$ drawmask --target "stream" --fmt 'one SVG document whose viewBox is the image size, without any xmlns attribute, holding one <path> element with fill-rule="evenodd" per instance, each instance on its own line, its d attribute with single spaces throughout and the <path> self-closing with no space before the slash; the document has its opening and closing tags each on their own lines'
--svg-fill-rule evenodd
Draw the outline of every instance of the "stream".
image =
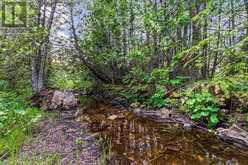
<svg viewBox="0 0 248 165">
<path fill-rule="evenodd" d="M 130 165 L 128 164 L 137 165 L 188 165 L 213 164 L 224 165 L 248 165 L 248 151 L 243 150 L 227 144 L 222 141 L 212 134 L 198 129 L 186 130 L 179 124 L 165 123 L 157 123 L 146 118 L 137 117 L 132 113 L 123 108 L 119 108 L 108 104 L 101 103 L 89 108 L 80 116 L 78 120 L 87 120 L 90 124 L 90 129 L 93 136 L 96 136 L 100 144 L 102 159 L 107 159 L 106 164 L 121 165 Z"/>
</svg>

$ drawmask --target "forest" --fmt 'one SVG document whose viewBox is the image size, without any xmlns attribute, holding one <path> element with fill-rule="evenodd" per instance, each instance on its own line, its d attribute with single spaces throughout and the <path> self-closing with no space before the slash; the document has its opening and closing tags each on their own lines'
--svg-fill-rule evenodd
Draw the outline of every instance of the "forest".
<svg viewBox="0 0 248 165">
<path fill-rule="evenodd" d="M 96 165 L 168 165 L 215 164 L 248 165 L 248 0 L 2 0 L 0 4 L 0 164 L 26 164 L 51 165 L 55 164 Z"/>
</svg>

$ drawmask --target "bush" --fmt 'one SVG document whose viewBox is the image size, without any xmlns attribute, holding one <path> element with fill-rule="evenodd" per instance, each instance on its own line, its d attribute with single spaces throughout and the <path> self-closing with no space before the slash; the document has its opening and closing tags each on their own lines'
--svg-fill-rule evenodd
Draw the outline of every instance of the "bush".
<svg viewBox="0 0 248 165">
<path fill-rule="evenodd" d="M 167 68 L 157 68 L 153 69 L 151 73 L 146 73 L 143 69 L 136 67 L 132 68 L 132 69 L 129 74 L 124 77 L 123 83 L 127 86 L 127 90 L 122 91 L 121 94 L 124 98 L 128 100 L 129 103 L 139 102 L 155 108 L 161 108 L 165 106 L 171 102 L 175 103 L 177 101 L 176 100 L 165 98 L 167 90 L 166 88 L 170 89 L 174 89 L 180 87 L 188 78 L 186 77 L 178 76 L 174 79 L 170 79 L 169 76 L 170 70 Z"/>
<path fill-rule="evenodd" d="M 80 89 L 86 91 L 91 91 L 93 88 L 94 84 L 93 80 L 91 80 L 87 74 L 88 73 L 80 72 L 72 73 L 64 71 L 57 71 L 53 73 L 53 77 L 50 79 L 49 86 L 53 88 L 58 88 L 62 90 L 67 89 L 74 89 L 72 88 Z"/>
<path fill-rule="evenodd" d="M 8 86 L 8 82 L 4 80 L 0 80 L 0 89 L 5 90 L 7 90 Z"/>
<path fill-rule="evenodd" d="M 208 92 L 203 92 L 199 93 L 195 93 L 191 96 L 187 98 L 186 102 L 184 104 L 188 113 L 190 114 L 191 118 L 192 119 L 198 121 L 202 121 L 207 124 L 208 127 L 211 128 L 215 127 L 218 123 L 219 122 L 218 115 L 219 109 L 217 105 L 217 102 L 214 96 Z"/>
<path fill-rule="evenodd" d="M 166 105 L 165 98 L 164 100 L 165 94 L 166 92 L 164 88 L 160 87 L 158 87 L 155 91 L 153 95 L 148 99 L 148 105 L 153 107 L 156 108 L 161 108 L 165 106 Z"/>
<path fill-rule="evenodd" d="M 13 160 L 16 153 L 17 153 L 20 146 L 31 132 L 31 127 L 33 123 L 38 121 L 42 116 L 42 114 L 39 110 L 35 108 L 29 107 L 28 103 L 24 100 L 17 97 L 15 93 L 5 92 L 0 92 L 0 155 L 4 153 L 5 152 L 9 152 L 12 159 L 13 157 Z"/>
</svg>

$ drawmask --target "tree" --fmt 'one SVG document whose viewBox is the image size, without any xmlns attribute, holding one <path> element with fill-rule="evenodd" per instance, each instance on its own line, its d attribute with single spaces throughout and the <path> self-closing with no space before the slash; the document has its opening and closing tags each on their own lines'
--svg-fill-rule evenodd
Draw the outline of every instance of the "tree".
<svg viewBox="0 0 248 165">
<path fill-rule="evenodd" d="M 48 1 L 44 0 L 38 0 L 38 10 L 37 27 L 42 27 L 40 28 L 46 29 L 47 32 L 40 44 L 38 49 L 36 51 L 32 57 L 32 84 L 33 94 L 36 95 L 40 93 L 44 86 L 44 82 L 45 70 L 47 61 L 48 51 L 50 47 L 50 38 L 51 30 L 54 18 L 56 11 L 58 0 L 54 0 L 49 3 Z M 47 13 L 49 6 L 51 9 L 50 13 Z"/>
</svg>

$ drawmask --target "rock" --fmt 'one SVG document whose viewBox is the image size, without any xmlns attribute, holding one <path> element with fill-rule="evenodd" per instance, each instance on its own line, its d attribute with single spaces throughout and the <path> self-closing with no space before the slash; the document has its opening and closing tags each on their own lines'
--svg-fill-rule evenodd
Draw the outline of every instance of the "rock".
<svg viewBox="0 0 248 165">
<path fill-rule="evenodd" d="M 42 107 L 41 105 L 40 109 L 45 111 L 49 109 L 47 104 L 42 104 Z"/>
<path fill-rule="evenodd" d="M 221 109 L 220 112 L 221 113 L 225 114 L 231 112 L 227 109 Z"/>
<path fill-rule="evenodd" d="M 60 91 L 55 91 L 53 95 L 53 97 L 51 103 L 51 109 L 58 109 L 61 105 L 62 107 L 64 97 L 64 93 Z"/>
<path fill-rule="evenodd" d="M 215 85 L 214 88 L 214 95 L 220 95 L 221 94 L 221 90 L 219 85 Z"/>
<path fill-rule="evenodd" d="M 142 109 L 138 108 L 134 109 L 133 111 L 136 115 L 140 115 L 142 113 Z"/>
<path fill-rule="evenodd" d="M 118 118 L 118 116 L 116 115 L 112 115 L 107 118 L 110 120 L 114 120 Z"/>
<path fill-rule="evenodd" d="M 222 95 L 221 97 L 217 97 L 218 101 L 218 103 L 220 106 L 221 107 L 226 107 L 227 106 L 226 103 L 226 97 L 225 99 Z"/>
<path fill-rule="evenodd" d="M 184 129 L 188 131 L 192 130 L 193 126 L 193 125 L 188 123 L 184 123 L 183 126 Z"/>
<path fill-rule="evenodd" d="M 57 91 L 55 91 L 53 95 L 53 97 L 51 101 L 51 104 L 50 109 L 58 109 L 60 108 L 65 109 L 69 109 L 74 108 L 78 106 L 78 102 L 76 98 L 72 92 L 67 90 L 63 91 L 65 92 Z"/>
<path fill-rule="evenodd" d="M 76 117 L 76 121 L 79 122 L 83 121 L 88 122 L 89 122 L 90 124 L 91 120 L 89 116 L 85 116 L 84 115 Z"/>
<path fill-rule="evenodd" d="M 109 102 L 113 105 L 116 106 L 126 105 L 126 101 L 123 99 L 119 97 L 115 98 Z"/>
<path fill-rule="evenodd" d="M 140 108 L 146 108 L 146 105 L 142 104 L 141 103 Z"/>
<path fill-rule="evenodd" d="M 169 109 L 168 109 L 165 108 L 161 109 L 160 113 L 158 110 L 158 116 L 160 116 L 162 118 L 166 119 L 171 117 L 171 113 Z"/>
<path fill-rule="evenodd" d="M 71 91 L 67 91 L 67 89 L 64 93 L 63 104 L 63 108 L 65 109 L 69 109 L 77 107 L 78 103 L 77 99 L 76 98 L 72 92 Z"/>
<path fill-rule="evenodd" d="M 217 133 L 222 139 L 235 145 L 243 148 L 248 148 L 248 132 L 242 129 L 235 124 L 234 125 L 227 129 L 222 128 L 218 128 L 217 131 Z"/>
</svg>

